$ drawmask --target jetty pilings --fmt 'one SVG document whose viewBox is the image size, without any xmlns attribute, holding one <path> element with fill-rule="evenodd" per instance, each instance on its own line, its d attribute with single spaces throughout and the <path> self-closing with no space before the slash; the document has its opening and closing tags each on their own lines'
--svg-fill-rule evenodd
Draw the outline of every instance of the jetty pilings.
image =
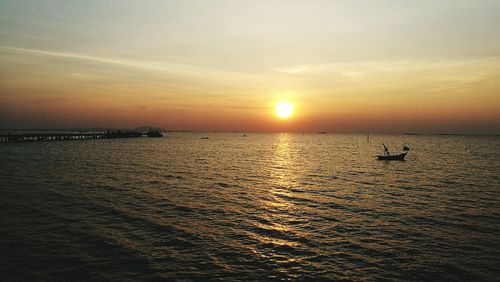
<svg viewBox="0 0 500 282">
<path fill-rule="evenodd" d="M 154 134 L 131 131 L 113 131 L 111 132 L 95 132 L 87 133 L 83 132 L 73 133 L 36 133 L 14 134 L 6 134 L 0 135 L 0 143 L 27 142 L 54 141 L 80 140 L 97 139 L 104 139 L 127 138 L 150 137 L 162 137 L 161 131 Z"/>
</svg>

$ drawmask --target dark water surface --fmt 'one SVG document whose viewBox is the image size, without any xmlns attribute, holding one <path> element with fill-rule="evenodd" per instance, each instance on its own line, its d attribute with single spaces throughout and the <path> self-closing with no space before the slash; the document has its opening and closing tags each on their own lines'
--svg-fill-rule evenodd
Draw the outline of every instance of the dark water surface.
<svg viewBox="0 0 500 282">
<path fill-rule="evenodd" d="M 153 138 L 0 144 L 0 252 L 0 271 L 3 280 L 197 280 L 385 280 L 499 280 L 500 273 L 500 137 L 468 137 L 468 152 L 464 136 L 371 136 L 369 144 L 364 135 L 250 134 L 245 138 L 238 134 L 208 134 L 210 140 L 199 139 L 205 135 L 190 133 L 173 133 L 164 138 Z M 399 150 L 404 141 L 409 142 L 411 149 L 407 162 L 386 162 L 373 159 L 384 142 Z"/>
</svg>

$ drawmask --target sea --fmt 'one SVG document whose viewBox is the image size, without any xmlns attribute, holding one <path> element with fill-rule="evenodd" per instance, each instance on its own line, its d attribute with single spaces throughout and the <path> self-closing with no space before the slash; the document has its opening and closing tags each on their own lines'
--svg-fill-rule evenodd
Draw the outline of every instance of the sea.
<svg viewBox="0 0 500 282">
<path fill-rule="evenodd" d="M 0 143 L 0 281 L 339 281 L 368 281 L 379 280 L 402 281 L 500 281 L 500 136 L 317 134 L 272 133 L 217 133 L 169 132 L 162 138 L 143 138 L 15 143 Z M 375 156 L 383 153 L 383 142 L 395 153 L 401 152 L 404 142 L 410 147 L 406 161 L 378 161 Z"/>
</svg>

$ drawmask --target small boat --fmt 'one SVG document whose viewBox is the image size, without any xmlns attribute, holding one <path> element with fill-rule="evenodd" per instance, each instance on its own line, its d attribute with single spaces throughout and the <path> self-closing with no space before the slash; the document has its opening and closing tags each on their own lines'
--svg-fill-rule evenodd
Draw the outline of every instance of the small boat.
<svg viewBox="0 0 500 282">
<path fill-rule="evenodd" d="M 404 161 L 407 154 L 407 152 L 402 153 L 397 155 L 379 155 L 377 156 L 377 160 L 393 160 Z"/>
<path fill-rule="evenodd" d="M 199 139 L 209 139 L 209 137 L 202 137 Z"/>
<path fill-rule="evenodd" d="M 410 149 L 408 144 L 406 143 L 404 143 L 403 147 L 403 151 L 409 151 Z"/>
<path fill-rule="evenodd" d="M 397 155 L 391 155 L 388 148 L 385 144 L 383 144 L 384 150 L 384 155 L 379 155 L 377 156 L 377 160 L 388 160 L 386 161 L 393 160 L 404 161 L 406 156 L 408 152 L 407 151 Z"/>
</svg>

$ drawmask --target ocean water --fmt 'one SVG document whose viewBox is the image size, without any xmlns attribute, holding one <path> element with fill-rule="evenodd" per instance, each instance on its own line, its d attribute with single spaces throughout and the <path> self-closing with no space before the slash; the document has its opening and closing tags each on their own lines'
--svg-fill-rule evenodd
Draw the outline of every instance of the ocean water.
<svg viewBox="0 0 500 282">
<path fill-rule="evenodd" d="M 0 266 L 1 280 L 12 281 L 48 280 L 323 280 L 498 280 L 500 275 L 500 137 L 428 136 L 372 135 L 368 143 L 365 135 L 301 134 L 229 134 L 169 133 L 163 138 L 149 138 L 0 144 Z M 383 142 L 398 152 L 405 141 L 411 148 L 406 162 L 377 161 L 374 156 L 381 152 Z"/>
</svg>

